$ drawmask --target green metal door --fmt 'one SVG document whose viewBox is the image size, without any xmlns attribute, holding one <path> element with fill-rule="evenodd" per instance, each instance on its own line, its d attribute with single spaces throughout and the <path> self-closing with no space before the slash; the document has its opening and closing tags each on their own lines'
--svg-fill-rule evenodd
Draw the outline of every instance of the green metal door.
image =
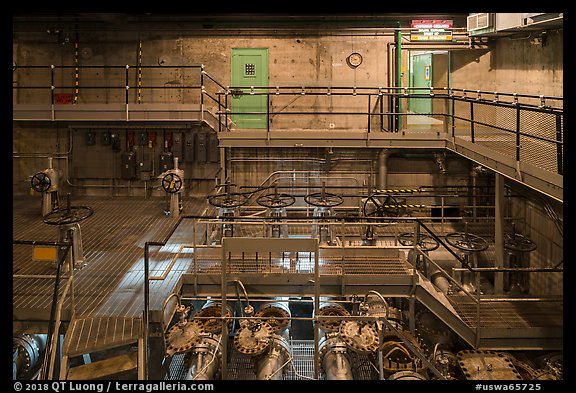
<svg viewBox="0 0 576 393">
<path fill-rule="evenodd" d="M 432 54 L 419 54 L 410 56 L 410 70 L 409 87 L 423 87 L 430 88 L 432 81 Z M 432 99 L 428 98 L 410 98 L 408 108 L 410 112 L 422 114 L 428 114 L 432 113 Z M 428 95 L 430 91 L 422 90 L 414 90 L 410 93 L 415 93 Z"/>
<path fill-rule="evenodd" d="M 231 84 L 232 88 L 238 88 L 246 93 L 252 93 L 265 92 L 268 90 L 253 88 L 251 87 L 264 87 L 268 86 L 268 48 L 232 48 L 231 65 Z M 267 128 L 267 95 L 262 94 L 232 95 L 232 119 L 238 128 Z"/>
</svg>

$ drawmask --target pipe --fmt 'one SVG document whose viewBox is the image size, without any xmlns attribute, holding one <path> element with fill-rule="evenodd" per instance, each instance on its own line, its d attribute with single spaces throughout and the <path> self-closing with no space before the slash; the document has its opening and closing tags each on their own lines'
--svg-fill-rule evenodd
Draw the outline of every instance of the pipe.
<svg viewBox="0 0 576 393">
<path fill-rule="evenodd" d="M 338 335 L 326 339 L 326 336 L 322 338 L 319 344 L 320 353 L 323 354 L 321 361 L 324 372 L 326 376 L 326 380 L 353 380 L 352 370 L 349 357 L 347 351 L 347 346 Z"/>
<path fill-rule="evenodd" d="M 41 359 L 41 354 L 45 351 L 47 339 L 47 334 L 23 334 L 13 337 L 13 379 L 27 379 L 30 377 L 29 373 L 34 369 Z"/>
<path fill-rule="evenodd" d="M 256 362 L 256 380 L 282 380 L 283 376 L 281 370 L 287 364 L 287 360 L 290 356 L 290 347 L 285 337 L 275 334 L 272 339 L 269 348 L 265 354 L 258 358 Z"/>
<path fill-rule="evenodd" d="M 386 148 L 379 151 L 377 159 L 377 166 L 378 172 L 376 188 L 380 189 L 387 189 L 388 167 L 388 162 L 389 152 Z"/>
<path fill-rule="evenodd" d="M 187 380 L 214 380 L 217 372 L 220 368 L 220 362 L 222 346 L 222 335 L 218 334 L 217 336 L 213 335 L 211 336 L 203 337 L 200 343 L 196 344 L 193 350 L 189 369 L 185 378 Z"/>
<path fill-rule="evenodd" d="M 346 357 L 344 352 L 335 350 L 331 350 L 324 356 L 323 361 L 323 367 L 325 371 L 327 380 L 353 380 L 352 372 L 351 368 L 350 363 Z"/>
</svg>

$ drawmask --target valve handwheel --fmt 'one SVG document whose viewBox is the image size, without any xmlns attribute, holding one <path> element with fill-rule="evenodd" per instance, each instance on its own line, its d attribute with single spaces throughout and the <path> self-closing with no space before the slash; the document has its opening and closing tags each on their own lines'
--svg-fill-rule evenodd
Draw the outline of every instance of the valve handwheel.
<svg viewBox="0 0 576 393">
<path fill-rule="evenodd" d="M 260 205 L 264 207 L 271 208 L 284 208 L 293 205 L 295 202 L 295 198 L 288 194 L 279 194 L 276 192 L 267 194 L 261 196 L 257 198 L 256 202 Z"/>
<path fill-rule="evenodd" d="M 31 181 L 31 187 L 37 192 L 44 192 L 48 190 L 51 186 L 51 181 L 49 176 L 44 172 L 39 172 L 32 176 Z"/>
<path fill-rule="evenodd" d="M 448 243 L 453 246 L 463 251 L 470 251 L 477 252 L 485 250 L 488 248 L 488 244 L 485 239 L 481 237 L 471 233 L 465 232 L 456 232 L 445 235 L 445 238 Z"/>
<path fill-rule="evenodd" d="M 431 251 L 435 250 L 439 247 L 439 243 L 433 238 L 427 235 L 420 234 L 419 237 L 418 245 L 422 251 Z M 414 232 L 408 232 L 398 235 L 398 241 L 401 245 L 406 246 L 413 246 L 414 242 Z"/>
<path fill-rule="evenodd" d="M 515 223 L 512 223 L 512 233 L 504 233 L 504 248 L 512 251 L 523 252 L 530 252 L 536 250 L 537 246 L 534 242 L 525 236 L 517 233 L 515 227 Z"/>
<path fill-rule="evenodd" d="M 343 199 L 339 196 L 334 194 L 325 192 L 325 184 L 323 181 L 321 192 L 313 193 L 309 194 L 304 197 L 305 202 L 311 205 L 319 207 L 334 207 L 339 205 L 343 203 Z"/>
<path fill-rule="evenodd" d="M 66 208 L 61 209 L 57 209 L 48 214 L 44 216 L 43 222 L 47 224 L 54 225 L 66 225 L 78 222 L 83 220 L 89 217 L 93 214 L 93 210 L 89 207 L 85 206 L 70 206 L 70 196 L 68 193 L 67 204 Z"/>
<path fill-rule="evenodd" d="M 399 216 L 399 208 L 398 204 L 396 200 L 392 195 L 386 194 L 373 194 L 368 197 L 364 203 L 363 208 L 363 212 L 364 216 L 369 217 L 395 217 Z M 374 207 L 370 208 L 370 201 Z M 380 200 L 385 197 L 384 201 Z"/>
<path fill-rule="evenodd" d="M 224 194 L 218 194 L 210 196 L 208 198 L 209 203 L 214 206 L 224 208 L 231 208 L 238 207 L 243 205 L 247 203 L 247 198 L 244 194 L 238 193 L 228 193 Z"/>
<path fill-rule="evenodd" d="M 162 180 L 162 186 L 165 191 L 169 193 L 176 193 L 181 190 L 182 184 L 182 180 L 179 175 L 173 173 L 169 173 L 164 176 Z"/>
</svg>

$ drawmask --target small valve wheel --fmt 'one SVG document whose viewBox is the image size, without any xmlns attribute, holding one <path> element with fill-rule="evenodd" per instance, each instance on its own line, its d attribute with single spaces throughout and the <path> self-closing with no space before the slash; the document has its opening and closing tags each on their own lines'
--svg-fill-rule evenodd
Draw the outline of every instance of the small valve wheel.
<svg viewBox="0 0 576 393">
<path fill-rule="evenodd" d="M 169 193 L 176 193 L 181 190 L 182 184 L 182 180 L 179 175 L 172 173 L 168 173 L 163 177 L 162 182 L 162 186 L 165 191 Z"/>
<path fill-rule="evenodd" d="M 32 176 L 31 181 L 31 186 L 33 190 L 40 193 L 45 192 L 51 187 L 51 180 L 49 176 L 44 172 L 39 172 Z"/>
</svg>

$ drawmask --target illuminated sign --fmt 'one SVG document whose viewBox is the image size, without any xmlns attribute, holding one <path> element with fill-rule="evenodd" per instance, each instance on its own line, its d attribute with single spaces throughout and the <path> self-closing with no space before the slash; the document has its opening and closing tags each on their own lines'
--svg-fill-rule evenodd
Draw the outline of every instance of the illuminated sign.
<svg viewBox="0 0 576 393">
<path fill-rule="evenodd" d="M 412 20 L 411 25 L 410 41 L 451 41 L 453 37 L 452 34 L 453 20 Z"/>
</svg>

